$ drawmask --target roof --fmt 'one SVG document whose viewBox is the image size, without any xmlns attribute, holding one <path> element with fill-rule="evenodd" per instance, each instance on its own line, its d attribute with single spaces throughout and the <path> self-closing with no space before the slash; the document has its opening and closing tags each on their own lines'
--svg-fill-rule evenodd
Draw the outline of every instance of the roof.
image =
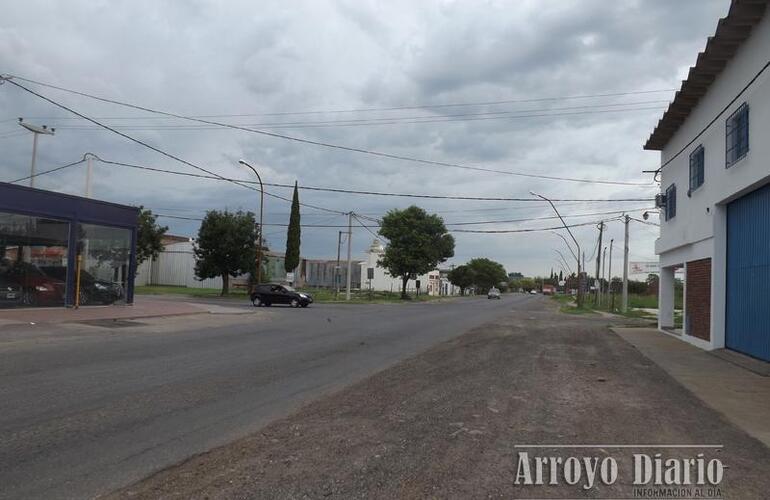
<svg viewBox="0 0 770 500">
<path fill-rule="evenodd" d="M 695 65 L 690 68 L 687 79 L 683 81 L 681 87 L 644 146 L 646 150 L 662 150 L 672 138 L 728 63 L 734 56 L 741 45 L 750 35 L 752 28 L 762 19 L 769 0 L 732 0 L 727 16 L 719 20 L 714 36 L 709 37 L 705 49 L 699 53 Z"/>
</svg>

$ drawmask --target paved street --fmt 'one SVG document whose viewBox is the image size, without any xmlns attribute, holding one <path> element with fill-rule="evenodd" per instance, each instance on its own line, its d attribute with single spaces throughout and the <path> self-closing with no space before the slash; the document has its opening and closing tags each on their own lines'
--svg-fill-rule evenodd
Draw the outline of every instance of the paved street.
<svg viewBox="0 0 770 500">
<path fill-rule="evenodd" d="M 80 498 L 103 494 L 140 479 L 157 470 L 246 435 L 323 394 L 334 391 L 514 309 L 526 308 L 541 298 L 519 295 L 496 301 L 469 299 L 433 303 L 353 306 L 316 304 L 308 309 L 270 308 L 255 309 L 243 305 L 243 315 L 204 315 L 110 323 L 10 326 L 0 327 L 0 498 Z"/>
<path fill-rule="evenodd" d="M 558 313 L 553 303 L 538 297 L 527 301 L 466 334 L 443 343 L 330 396 L 321 399 L 247 437 L 165 470 L 110 497 L 126 499 L 347 498 L 457 498 L 603 499 L 668 498 L 761 499 L 770 491 L 770 450 L 681 385 L 676 379 L 607 327 L 611 324 L 629 322 L 623 319 Z M 653 456 L 659 452 L 663 459 L 691 460 L 701 453 L 706 461 L 718 460 L 726 467 L 719 487 L 695 486 L 697 468 L 691 467 L 690 483 L 663 483 L 634 487 L 633 453 Z M 536 476 L 535 457 L 613 459 L 617 460 L 617 481 L 601 482 L 598 472 L 592 487 L 584 487 L 589 478 L 585 468 L 574 486 L 565 481 L 565 467 L 544 465 L 544 485 L 515 485 L 519 452 L 529 453 L 531 476 Z M 744 397 L 724 385 L 724 399 Z M 550 485 L 551 469 L 557 482 Z"/>
</svg>

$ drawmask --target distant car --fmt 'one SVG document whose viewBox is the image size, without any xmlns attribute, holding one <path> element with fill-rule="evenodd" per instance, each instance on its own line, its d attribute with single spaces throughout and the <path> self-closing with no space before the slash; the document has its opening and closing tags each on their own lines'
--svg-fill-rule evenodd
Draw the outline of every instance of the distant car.
<svg viewBox="0 0 770 500">
<path fill-rule="evenodd" d="M 488 299 L 501 299 L 501 295 L 500 291 L 496 288 L 495 289 L 494 287 L 489 290 L 487 295 Z"/>
<path fill-rule="evenodd" d="M 121 284 L 97 279 L 86 271 L 81 271 L 80 276 L 80 280 L 79 305 L 86 305 L 98 303 L 107 305 L 115 302 L 123 297 L 123 288 Z M 40 268 L 47 276 L 65 281 L 66 279 L 67 268 L 59 266 L 46 266 Z"/>
<path fill-rule="evenodd" d="M 0 276 L 0 307 L 6 307 L 15 306 L 21 303 L 22 295 L 21 285 L 1 275 Z"/>
<path fill-rule="evenodd" d="M 528 293 L 535 295 L 538 293 L 536 289 L 535 291 L 534 289 L 532 290 Z"/>
<path fill-rule="evenodd" d="M 256 286 L 250 296 L 252 303 L 255 307 L 262 306 L 270 306 L 274 304 L 286 304 L 295 307 L 306 307 L 313 302 L 312 296 L 306 293 L 298 292 L 288 285 L 272 284 L 262 284 Z"/>
</svg>

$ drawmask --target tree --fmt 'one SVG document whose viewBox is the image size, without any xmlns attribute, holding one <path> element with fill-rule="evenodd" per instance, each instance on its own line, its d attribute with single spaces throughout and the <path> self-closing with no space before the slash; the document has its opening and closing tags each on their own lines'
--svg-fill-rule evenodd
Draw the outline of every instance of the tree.
<svg viewBox="0 0 770 500">
<path fill-rule="evenodd" d="M 559 273 L 559 282 L 563 281 L 564 277 L 563 279 L 563 271 L 560 270 Z"/>
<path fill-rule="evenodd" d="M 411 206 L 403 210 L 394 209 L 388 212 L 383 218 L 380 234 L 389 240 L 383 256 L 378 263 L 387 270 L 393 276 L 401 277 L 402 283 L 402 298 L 407 298 L 406 289 L 408 280 L 432 270 L 438 265 L 454 255 L 454 239 L 447 231 L 442 218 L 434 214 L 429 214 L 424 210 L 416 206 Z"/>
<path fill-rule="evenodd" d="M 258 230 L 253 212 L 222 212 L 213 210 L 207 212 L 205 217 L 201 224 L 194 246 L 196 277 L 200 280 L 222 276 L 222 295 L 226 295 L 229 291 L 229 278 L 248 273 L 254 274 L 256 270 L 256 245 Z"/>
<path fill-rule="evenodd" d="M 160 226 L 156 221 L 157 217 L 150 210 L 140 206 L 140 211 L 138 221 L 136 252 L 137 266 L 148 259 L 155 259 L 164 248 L 161 240 L 169 228 L 166 226 Z"/>
<path fill-rule="evenodd" d="M 300 258 L 300 237 L 301 233 L 300 220 L 300 207 L 299 203 L 297 182 L 295 181 L 289 224 L 287 232 L 287 237 L 284 268 L 287 273 L 292 272 L 296 269 L 299 264 Z"/>
<path fill-rule="evenodd" d="M 522 289 L 526 292 L 530 292 L 531 290 L 536 288 L 536 284 L 534 280 L 531 278 L 524 278 L 520 281 L 520 285 Z"/>
<path fill-rule="evenodd" d="M 465 265 L 454 267 L 448 274 L 449 281 L 454 285 L 460 288 L 461 295 L 465 295 L 465 290 L 473 284 L 474 277 L 473 273 L 469 267 Z"/>
<path fill-rule="evenodd" d="M 502 264 L 486 258 L 476 258 L 471 260 L 467 263 L 467 267 L 471 269 L 474 279 L 473 283 L 479 287 L 483 293 L 493 287 L 497 287 L 502 282 L 507 281 L 507 274 Z"/>
</svg>

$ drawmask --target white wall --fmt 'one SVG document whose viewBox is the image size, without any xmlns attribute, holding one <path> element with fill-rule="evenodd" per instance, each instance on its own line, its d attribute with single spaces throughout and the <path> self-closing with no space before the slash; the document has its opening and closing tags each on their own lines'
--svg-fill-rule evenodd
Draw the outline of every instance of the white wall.
<svg viewBox="0 0 770 500">
<path fill-rule="evenodd" d="M 662 193 L 674 182 L 677 187 L 677 215 L 670 221 L 661 220 L 661 235 L 656 244 L 656 253 L 662 254 L 683 245 L 711 238 L 716 226 L 714 205 L 729 202 L 770 180 L 770 117 L 770 75 L 766 71 L 730 109 L 711 126 L 708 131 L 662 171 L 661 188 Z M 752 34 L 726 66 L 663 151 L 661 157 L 664 163 L 699 133 L 745 86 L 766 63 L 770 52 L 770 14 L 766 14 L 762 21 L 752 30 Z M 725 169 L 725 119 L 745 101 L 749 106 L 749 151 L 747 156 L 730 167 Z M 689 180 L 689 154 L 701 144 L 705 149 L 704 184 L 688 198 Z M 661 264 L 667 266 L 666 257 L 661 254 Z"/>
<path fill-rule="evenodd" d="M 148 285 L 157 285 L 180 286 L 192 288 L 214 288 L 221 289 L 222 281 L 220 277 L 201 281 L 196 279 L 194 271 L 195 261 L 192 242 L 181 242 L 167 245 L 155 261 L 146 261 L 138 267 L 135 285 L 139 286 Z"/>
<path fill-rule="evenodd" d="M 656 251 L 660 256 L 661 268 L 703 258 L 712 258 L 711 339 L 707 345 L 698 339 L 684 339 L 709 349 L 725 347 L 726 237 L 726 204 L 770 181 L 770 73 L 761 76 L 703 135 L 661 172 L 661 189 L 662 193 L 674 182 L 677 187 L 677 214 L 670 222 L 661 217 L 661 236 L 656 242 Z M 660 155 L 663 163 L 669 160 L 703 129 L 746 85 L 767 62 L 770 51 L 770 14 L 766 14 L 718 77 Z M 729 168 L 725 168 L 725 121 L 744 101 L 749 107 L 749 153 Z M 704 184 L 688 197 L 689 181 L 689 154 L 700 145 L 704 146 Z"/>
</svg>

